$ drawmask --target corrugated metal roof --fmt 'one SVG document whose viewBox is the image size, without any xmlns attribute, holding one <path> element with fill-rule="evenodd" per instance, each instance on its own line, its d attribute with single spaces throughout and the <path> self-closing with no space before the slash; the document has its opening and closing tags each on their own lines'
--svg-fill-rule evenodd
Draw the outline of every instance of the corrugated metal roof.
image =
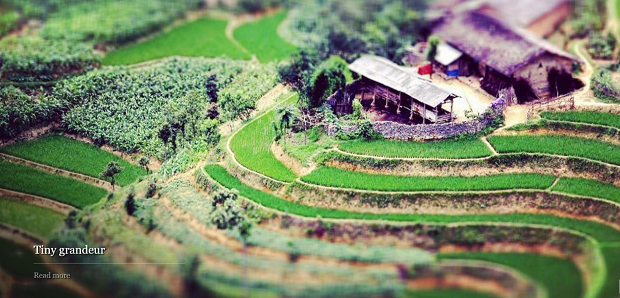
<svg viewBox="0 0 620 298">
<path fill-rule="evenodd" d="M 451 64 L 461 57 L 463 54 L 459 51 L 449 45 L 445 43 L 442 43 L 437 46 L 437 53 L 435 57 L 435 61 L 445 66 L 447 66 Z"/>
<path fill-rule="evenodd" d="M 371 80 L 401 92 L 425 104 L 434 108 L 441 104 L 454 94 L 440 87 L 435 85 L 430 81 L 420 77 L 413 73 L 384 58 L 371 55 L 364 55 L 349 65 L 349 69 L 354 72 Z"/>
</svg>

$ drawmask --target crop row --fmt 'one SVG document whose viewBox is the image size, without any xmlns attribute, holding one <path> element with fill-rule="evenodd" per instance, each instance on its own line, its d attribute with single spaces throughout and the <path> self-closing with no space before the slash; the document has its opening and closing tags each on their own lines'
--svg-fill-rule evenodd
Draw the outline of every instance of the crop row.
<svg viewBox="0 0 620 298">
<path fill-rule="evenodd" d="M 613 164 L 620 165 L 620 146 L 615 145 L 597 140 L 573 137 L 565 136 L 540 136 L 524 135 L 522 136 L 490 136 L 488 139 L 498 153 L 518 153 L 522 152 L 552 154 L 557 155 L 581 157 Z"/>
<path fill-rule="evenodd" d="M 107 194 L 106 190 L 72 179 L 36 170 L 29 167 L 0 160 L 0 188 L 31 194 L 48 198 L 70 205 L 80 208 L 90 205 L 97 202 Z"/>
<path fill-rule="evenodd" d="M 541 117 L 545 119 L 554 120 L 584 123 L 608 126 L 613 127 L 620 129 L 620 115 L 611 113 L 590 111 L 569 111 L 567 112 L 545 112 L 541 113 Z"/>
<path fill-rule="evenodd" d="M 321 167 L 307 175 L 302 177 L 302 181 L 319 185 L 335 187 L 367 190 L 388 191 L 473 191 L 496 190 L 519 189 L 545 189 L 551 186 L 556 177 L 550 175 L 528 174 L 504 174 L 472 177 L 450 176 L 439 177 L 431 176 L 406 176 L 370 174 L 344 170 L 328 167 Z"/>
<path fill-rule="evenodd" d="M 465 140 L 457 140 L 420 142 L 381 140 L 373 141 L 357 140 L 344 142 L 339 145 L 340 149 L 347 152 L 364 155 L 388 157 L 403 158 L 474 158 L 490 156 L 492 152 L 480 139 L 467 139 Z"/>
<path fill-rule="evenodd" d="M 376 220 L 383 220 L 401 222 L 455 223 L 460 222 L 487 222 L 533 224 L 558 227 L 581 232 L 591 236 L 601 242 L 610 241 L 620 241 L 620 232 L 606 225 L 598 223 L 540 214 L 486 214 L 453 216 L 449 215 L 425 214 L 395 214 L 387 213 L 383 214 L 354 212 L 342 210 L 312 207 L 292 202 L 261 191 L 244 184 L 240 180 L 233 176 L 224 168 L 218 165 L 206 165 L 205 169 L 212 179 L 229 189 L 235 189 L 239 191 L 240 195 L 254 201 L 263 206 L 280 211 L 307 217 L 321 216 L 322 218 L 345 219 Z"/>
<path fill-rule="evenodd" d="M 249 63 L 223 59 L 211 59 L 185 58 L 183 59 L 168 59 L 155 66 L 132 71 L 124 68 L 105 68 L 65 81 L 58 85 L 54 95 L 65 101 L 79 103 L 63 116 L 63 122 L 69 131 L 76 132 L 100 143 L 107 143 L 119 150 L 130 152 L 139 151 L 150 155 L 163 154 L 165 145 L 159 136 L 163 121 L 173 108 L 179 111 L 201 108 L 209 106 L 209 98 L 205 96 L 197 96 L 191 100 L 183 100 L 190 91 L 199 91 L 201 95 L 206 94 L 205 85 L 211 75 L 216 75 L 218 90 L 226 85 L 246 67 Z M 200 125 L 188 119 L 186 124 Z"/>
<path fill-rule="evenodd" d="M 116 176 L 117 184 L 125 186 L 134 182 L 140 177 L 146 175 L 145 169 L 139 166 L 134 165 L 123 159 L 111 153 L 107 152 L 92 145 L 59 135 L 47 135 L 38 139 L 19 142 L 5 147 L 0 147 L 0 152 L 54 167 L 78 173 L 97 178 L 109 162 L 113 161 L 118 163 L 124 170 Z"/>
</svg>

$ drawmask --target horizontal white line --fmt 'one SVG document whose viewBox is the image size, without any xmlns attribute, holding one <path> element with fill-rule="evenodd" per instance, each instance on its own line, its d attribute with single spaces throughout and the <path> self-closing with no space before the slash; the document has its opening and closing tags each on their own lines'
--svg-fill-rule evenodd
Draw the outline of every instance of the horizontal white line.
<svg viewBox="0 0 620 298">
<path fill-rule="evenodd" d="M 33 263 L 36 265 L 174 265 L 172 264 L 177 265 L 186 264 L 184 263 Z"/>
</svg>

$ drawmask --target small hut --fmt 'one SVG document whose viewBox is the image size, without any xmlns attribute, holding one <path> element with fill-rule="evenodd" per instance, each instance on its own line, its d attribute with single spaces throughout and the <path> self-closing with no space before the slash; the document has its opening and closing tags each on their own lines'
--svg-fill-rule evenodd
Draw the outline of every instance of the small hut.
<svg viewBox="0 0 620 298">
<path fill-rule="evenodd" d="M 383 104 L 386 108 L 390 105 L 396 108 L 396 113 L 407 113 L 411 119 L 416 115 L 422 118 L 423 123 L 444 123 L 453 121 L 453 101 L 456 96 L 452 93 L 434 84 L 429 80 L 420 77 L 411 71 L 400 66 L 384 58 L 366 54 L 349 65 L 350 70 L 361 77 L 353 85 L 357 88 L 348 88 L 347 93 L 351 96 L 361 93 L 364 101 L 369 95 L 371 99 L 370 105 Z"/>
</svg>

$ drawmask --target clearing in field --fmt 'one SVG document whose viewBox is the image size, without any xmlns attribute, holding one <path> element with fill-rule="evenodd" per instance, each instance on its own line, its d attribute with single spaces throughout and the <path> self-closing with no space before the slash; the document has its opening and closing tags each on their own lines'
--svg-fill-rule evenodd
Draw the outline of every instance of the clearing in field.
<svg viewBox="0 0 620 298">
<path fill-rule="evenodd" d="M 123 47 L 107 54 L 103 61 L 104 65 L 124 65 L 131 64 L 172 56 L 205 57 L 212 57 L 227 56 L 233 59 L 250 59 L 250 55 L 226 37 L 225 30 L 228 22 L 224 20 L 220 20 L 209 18 L 203 18 L 179 26 L 145 41 Z"/>
<path fill-rule="evenodd" d="M 234 32 L 234 38 L 244 47 L 257 56 L 258 60 L 263 63 L 284 59 L 292 54 L 296 51 L 296 47 L 280 37 L 278 33 L 278 27 L 282 21 L 286 18 L 287 14 L 284 10 L 271 16 L 264 17 L 254 22 L 245 24 L 238 28 Z"/>
<path fill-rule="evenodd" d="M 124 186 L 128 185 L 136 181 L 140 177 L 146 175 L 146 170 L 139 166 L 134 165 L 123 159 L 113 154 L 100 149 L 93 145 L 59 135 L 48 135 L 38 139 L 20 142 L 4 147 L 0 147 L 0 152 L 50 166 L 78 173 L 97 178 L 99 178 L 101 172 L 111 160 L 117 163 L 125 169 L 115 177 L 117 184 Z"/>
</svg>

